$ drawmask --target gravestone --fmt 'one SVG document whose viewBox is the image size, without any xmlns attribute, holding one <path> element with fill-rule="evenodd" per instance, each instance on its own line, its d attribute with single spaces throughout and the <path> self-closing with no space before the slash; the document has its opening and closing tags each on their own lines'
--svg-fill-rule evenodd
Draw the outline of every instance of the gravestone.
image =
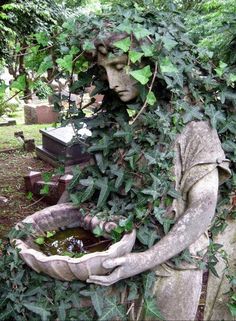
<svg viewBox="0 0 236 321">
<path fill-rule="evenodd" d="M 24 110 L 25 124 L 40 124 L 53 123 L 57 121 L 58 119 L 58 112 L 57 112 L 53 110 L 53 105 L 51 105 L 46 101 L 40 101 L 36 99 L 32 102 L 24 105 Z"/>
<path fill-rule="evenodd" d="M 55 166 L 62 164 L 66 166 L 71 165 L 87 162 L 90 158 L 89 154 L 83 152 L 83 141 L 86 137 L 91 135 L 91 132 L 85 127 L 79 130 L 78 133 L 81 138 L 80 142 L 77 141 L 73 142 L 73 138 L 75 135 L 74 131 L 71 125 L 64 126 L 66 127 L 53 128 L 45 130 L 39 130 L 42 134 L 42 146 L 36 146 L 36 155 L 40 158 Z"/>
</svg>

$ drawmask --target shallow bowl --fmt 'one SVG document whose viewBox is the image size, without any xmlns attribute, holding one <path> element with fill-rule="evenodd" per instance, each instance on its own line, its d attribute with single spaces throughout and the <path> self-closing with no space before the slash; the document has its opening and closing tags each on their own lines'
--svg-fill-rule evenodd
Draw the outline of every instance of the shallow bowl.
<svg viewBox="0 0 236 321">
<path fill-rule="evenodd" d="M 34 237 L 29 237 L 25 240 L 17 239 L 14 240 L 15 247 L 19 249 L 21 258 L 34 270 L 39 273 L 43 272 L 52 277 L 58 279 L 65 281 L 79 280 L 84 281 L 91 275 L 105 275 L 111 270 L 103 268 L 102 263 L 107 259 L 122 256 L 132 251 L 132 249 L 135 242 L 136 234 L 135 229 L 129 233 L 124 234 L 121 240 L 112 245 L 105 251 L 87 254 L 80 258 L 72 258 L 67 256 L 55 255 L 48 256 L 41 252 L 39 246 L 34 241 Z M 24 223 L 31 224 L 36 236 L 37 235 L 42 235 L 47 231 L 51 231 L 60 228 L 81 227 L 87 230 L 92 230 L 98 225 L 106 232 L 112 225 L 112 223 L 105 223 L 89 215 L 83 216 L 79 209 L 70 203 L 66 203 L 48 207 L 25 218 L 22 222 L 17 225 L 18 230 Z"/>
</svg>

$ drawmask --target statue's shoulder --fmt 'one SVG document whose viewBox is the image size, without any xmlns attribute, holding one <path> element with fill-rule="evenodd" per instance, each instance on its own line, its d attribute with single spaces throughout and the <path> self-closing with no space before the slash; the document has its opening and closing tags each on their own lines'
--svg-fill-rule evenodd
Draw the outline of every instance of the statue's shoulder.
<svg viewBox="0 0 236 321">
<path fill-rule="evenodd" d="M 195 143 L 193 142 L 200 143 L 204 143 L 208 145 L 216 145 L 214 144 L 220 145 L 220 141 L 216 130 L 211 125 L 209 121 L 192 121 L 187 124 L 186 125 L 182 131 L 179 136 L 179 141 L 185 142 L 191 143 L 189 142 Z"/>
<path fill-rule="evenodd" d="M 212 133 L 216 133 L 216 130 L 212 128 L 209 121 L 192 121 L 188 123 L 187 123 L 183 130 L 183 133 L 188 133 L 197 134 L 202 133 L 200 134 Z"/>
</svg>

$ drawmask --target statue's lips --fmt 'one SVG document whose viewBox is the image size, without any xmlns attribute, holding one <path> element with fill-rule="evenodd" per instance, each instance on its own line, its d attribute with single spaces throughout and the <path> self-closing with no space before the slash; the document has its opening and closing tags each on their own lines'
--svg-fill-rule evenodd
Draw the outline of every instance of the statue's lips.
<svg viewBox="0 0 236 321">
<path fill-rule="evenodd" d="M 123 90 L 121 91 L 117 91 L 117 94 L 123 94 L 129 92 L 127 90 Z"/>
</svg>

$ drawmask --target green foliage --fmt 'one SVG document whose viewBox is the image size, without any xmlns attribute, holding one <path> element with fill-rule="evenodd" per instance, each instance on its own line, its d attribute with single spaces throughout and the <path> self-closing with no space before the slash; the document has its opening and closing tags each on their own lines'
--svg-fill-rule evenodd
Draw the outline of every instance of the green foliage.
<svg viewBox="0 0 236 321">
<path fill-rule="evenodd" d="M 81 171 L 78 167 L 74 169 L 74 177 L 69 186 L 71 200 L 77 205 L 86 202 L 91 203 L 91 215 L 97 215 L 108 221 L 118 215 L 118 226 L 113 232 L 114 239 L 118 240 L 121 234 L 135 226 L 140 244 L 134 249 L 143 251 L 150 247 L 170 230 L 175 221 L 165 216 L 165 209 L 172 204 L 173 199 L 180 197 L 173 187 L 174 178 L 172 173 L 173 157 L 171 146 L 177 134 L 183 130 L 185 124 L 193 120 L 209 120 L 212 126 L 219 132 L 227 157 L 232 161 L 236 161 L 235 124 L 236 120 L 234 115 L 236 103 L 235 86 L 235 69 L 231 66 L 234 59 L 233 55 L 229 55 L 229 44 L 225 47 L 228 51 L 218 55 L 219 41 L 215 39 L 210 45 L 209 38 L 203 22 L 193 23 L 196 18 L 193 14 L 192 22 L 195 26 L 191 32 L 198 45 L 192 41 L 183 22 L 183 18 L 175 7 L 190 10 L 193 6 L 209 10 L 216 1 L 208 1 L 198 6 L 198 1 L 188 2 L 178 1 L 172 9 L 170 3 L 149 0 L 136 2 L 95 14 L 74 16 L 57 29 L 58 34 L 47 32 L 46 28 L 38 28 L 33 37 L 34 45 L 27 48 L 26 69 L 35 71 L 39 77 L 51 68 L 55 71 L 54 75 L 67 77 L 71 93 L 78 93 L 82 98 L 86 87 L 95 86 L 94 93 L 103 94 L 104 99 L 100 108 L 92 110 L 92 117 L 88 120 L 83 109 L 78 109 L 70 100 L 70 94 L 66 97 L 55 96 L 55 107 L 61 109 L 66 100 L 69 104 L 69 108 L 64 118 L 65 123 L 71 122 L 76 130 L 81 129 L 81 123 L 86 121 L 93 134 L 84 144 L 84 149 L 93 155 L 94 163 Z M 26 270 L 22 277 L 24 286 L 20 291 L 5 299 L 3 307 L 8 307 L 9 316 L 4 319 L 16 318 L 16 314 L 25 315 L 33 320 L 36 315 L 45 320 L 74 320 L 78 315 L 85 320 L 91 320 L 95 314 L 90 308 L 86 309 L 80 306 L 81 297 L 90 297 L 99 320 L 108 320 L 116 316 L 122 320 L 127 318 L 124 307 L 119 304 L 119 298 L 107 295 L 106 289 L 92 286 L 88 289 L 84 283 L 74 282 L 70 284 L 53 280 Z M 140 95 L 136 101 L 127 105 L 118 100 L 109 90 L 106 81 L 100 79 L 96 66 L 88 59 L 89 53 L 84 52 L 94 49 L 94 40 L 99 38 L 103 40 L 108 34 L 126 32 L 123 39 L 115 42 L 115 53 L 126 53 L 129 59 L 125 70 L 139 83 Z M 140 290 L 144 298 L 146 314 L 153 318 L 162 318 L 152 298 L 151 284 L 152 274 L 148 275 Z M 216 224 L 213 231 L 217 232 L 225 228 L 225 204 L 221 203 L 218 208 Z M 235 188 L 235 173 L 222 189 L 224 201 L 229 189 Z M 217 246 L 211 244 L 210 267 L 215 274 L 216 255 Z M 20 90 L 24 89 L 25 74 L 19 74 L 12 87 Z M 17 267 L 1 272 L 4 279 L 12 278 L 11 272 L 18 273 L 23 264 L 18 262 Z M 173 260 L 177 262 L 183 260 L 193 263 L 189 252 L 185 251 Z M 24 292 L 27 287 L 33 291 L 40 286 L 40 293 L 33 293 L 30 300 L 25 301 Z M 209 11 L 201 20 L 212 24 L 212 15 Z M 131 297 L 138 295 L 136 284 L 132 283 Z M 129 281 L 120 282 L 120 287 L 127 286 Z M 220 30 L 219 25 L 214 27 L 214 35 Z M 78 73 L 78 80 L 74 81 L 72 76 Z M 21 53 L 24 47 L 21 43 L 18 49 Z M 4 257 L 5 266 L 11 262 Z M 49 191 L 46 183 L 43 193 Z M 13 284 L 7 284 L 7 292 Z M 223 31 L 228 34 L 228 26 Z M 223 9 L 220 16 L 216 20 L 224 15 Z M 162 7 L 169 10 L 157 10 Z M 97 229 L 96 234 L 102 232 Z"/>
<path fill-rule="evenodd" d="M 199 3 L 189 15 L 188 14 L 186 20 L 190 28 L 189 28 L 195 40 L 204 51 L 205 48 L 205 54 L 207 55 L 212 52 L 216 61 L 222 60 L 230 65 L 235 65 L 236 59 L 235 51 L 236 39 L 236 18 L 235 16 L 236 4 L 234 0 L 228 0 L 224 1 L 216 0 L 207 0 Z"/>
</svg>

